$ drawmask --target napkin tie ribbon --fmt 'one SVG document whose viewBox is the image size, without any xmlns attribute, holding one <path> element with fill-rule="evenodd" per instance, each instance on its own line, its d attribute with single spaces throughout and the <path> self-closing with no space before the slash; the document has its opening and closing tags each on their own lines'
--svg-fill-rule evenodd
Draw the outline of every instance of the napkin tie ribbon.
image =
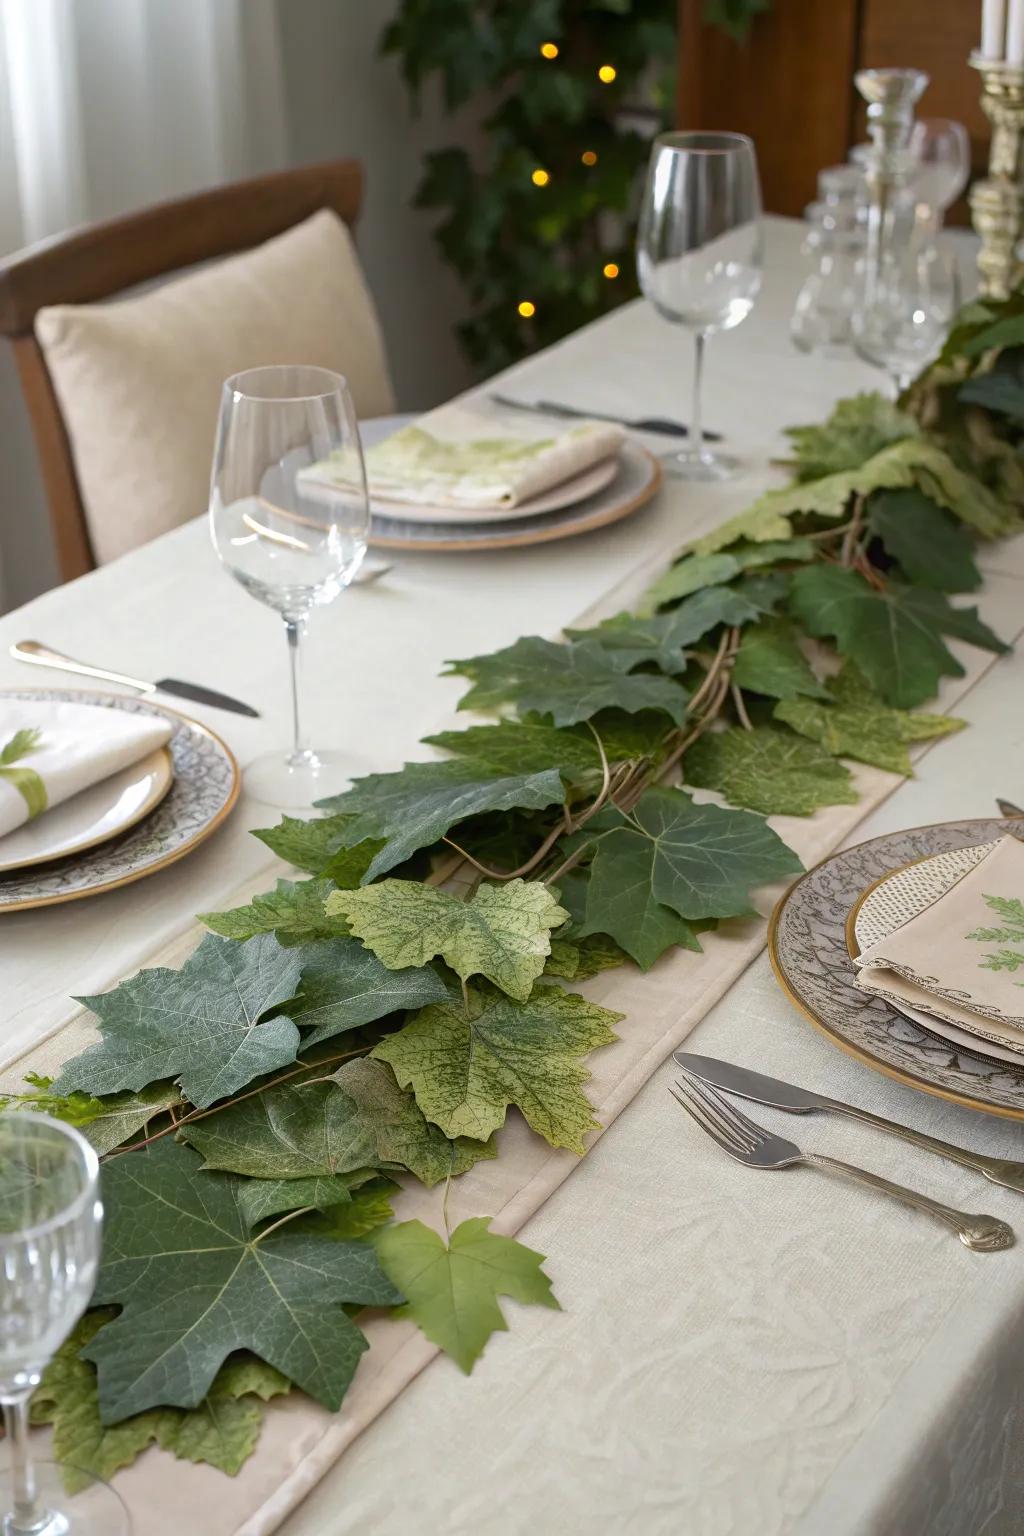
<svg viewBox="0 0 1024 1536">
<path fill-rule="evenodd" d="M 0 778 L 8 781 L 21 795 L 27 807 L 29 820 L 36 819 L 47 807 L 47 794 L 45 785 L 41 777 L 34 769 L 23 766 L 13 766 L 20 759 L 39 749 L 41 744 L 40 731 L 33 729 L 21 729 L 0 750 Z"/>
</svg>

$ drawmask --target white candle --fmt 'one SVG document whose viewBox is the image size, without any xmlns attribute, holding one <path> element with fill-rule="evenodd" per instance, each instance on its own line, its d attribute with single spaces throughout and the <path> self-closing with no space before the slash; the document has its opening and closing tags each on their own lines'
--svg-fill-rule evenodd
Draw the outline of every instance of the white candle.
<svg viewBox="0 0 1024 1536">
<path fill-rule="evenodd" d="M 1004 56 L 1004 44 L 1006 0 L 983 0 L 982 21 L 981 53 L 986 59 L 1001 60 Z"/>
<path fill-rule="evenodd" d="M 1024 66 L 1024 0 L 1009 0 L 1006 51 L 1006 60 L 1010 65 Z"/>
</svg>

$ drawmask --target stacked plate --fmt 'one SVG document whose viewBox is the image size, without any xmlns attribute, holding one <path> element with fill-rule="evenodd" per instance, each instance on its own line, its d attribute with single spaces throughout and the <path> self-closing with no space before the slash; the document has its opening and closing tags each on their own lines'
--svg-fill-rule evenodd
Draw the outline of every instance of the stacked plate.
<svg viewBox="0 0 1024 1536">
<path fill-rule="evenodd" d="M 542 493 L 512 506 L 474 507 L 458 511 L 449 506 L 430 506 L 371 495 L 372 524 L 370 542 L 376 548 L 445 551 L 481 550 L 524 546 L 580 534 L 622 519 L 651 499 L 662 482 L 662 469 L 656 457 L 627 437 L 617 453 Z M 363 447 L 370 447 L 417 419 L 411 415 L 381 417 L 360 424 Z"/>
<path fill-rule="evenodd" d="M 211 834 L 228 815 L 240 792 L 240 774 L 233 755 L 219 737 L 199 723 L 140 699 L 76 690 L 23 689 L 3 691 L 3 701 L 63 702 L 158 716 L 171 722 L 173 732 L 166 744 L 139 761 L 84 790 L 0 839 L 0 914 L 74 900 L 129 883 L 174 862 Z"/>
</svg>

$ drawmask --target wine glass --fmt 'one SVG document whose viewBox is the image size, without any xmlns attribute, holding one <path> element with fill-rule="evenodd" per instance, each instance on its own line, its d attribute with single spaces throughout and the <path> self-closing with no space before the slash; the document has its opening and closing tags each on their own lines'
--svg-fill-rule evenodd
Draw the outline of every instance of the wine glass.
<svg viewBox="0 0 1024 1536">
<path fill-rule="evenodd" d="M 246 787 L 258 798 L 283 808 L 310 807 L 316 799 L 341 789 L 349 779 L 343 754 L 311 748 L 304 739 L 299 708 L 300 645 L 312 608 L 332 601 L 351 582 L 365 554 L 370 518 L 363 459 L 355 412 L 346 382 L 340 375 L 319 367 L 290 365 L 255 368 L 235 375 L 224 383 L 211 481 L 210 522 L 213 544 L 222 563 L 249 593 L 279 613 L 284 621 L 291 662 L 292 750 L 258 757 L 246 770 Z"/>
<path fill-rule="evenodd" d="M 938 353 L 959 305 L 959 274 L 954 256 L 939 244 L 928 244 L 923 248 L 912 242 L 884 261 L 870 303 L 853 317 L 855 348 L 860 357 L 890 373 L 897 398 L 915 376 Z"/>
<path fill-rule="evenodd" d="M 760 190 L 754 144 L 739 133 L 671 132 L 658 136 L 652 148 L 638 232 L 637 260 L 640 288 L 660 316 L 695 332 L 695 360 L 690 444 L 685 450 L 666 456 L 666 464 L 684 477 L 704 481 L 726 479 L 736 470 L 736 461 L 707 449 L 702 433 L 701 384 L 704 343 L 709 334 L 738 325 L 749 314 L 760 288 L 763 251 Z"/>
<path fill-rule="evenodd" d="M 919 206 L 925 205 L 933 235 L 941 225 L 943 215 L 962 193 L 968 181 L 971 165 L 970 140 L 964 125 L 950 118 L 917 119 L 911 133 L 909 147 L 918 164 L 912 179 L 913 192 Z"/>
<path fill-rule="evenodd" d="M 83 1495 L 69 1500 L 61 1488 L 58 1466 L 33 1462 L 28 1443 L 29 1403 L 44 1368 L 86 1308 L 93 1290 L 99 1254 L 102 1208 L 97 1192 L 98 1164 L 96 1153 L 76 1130 L 52 1117 L 25 1111 L 0 1113 L 0 1393 L 11 1467 L 11 1506 L 0 1525 L 5 1536 L 127 1536 L 130 1526 L 124 1506 L 112 1489 L 75 1468 L 75 1480 Z"/>
</svg>

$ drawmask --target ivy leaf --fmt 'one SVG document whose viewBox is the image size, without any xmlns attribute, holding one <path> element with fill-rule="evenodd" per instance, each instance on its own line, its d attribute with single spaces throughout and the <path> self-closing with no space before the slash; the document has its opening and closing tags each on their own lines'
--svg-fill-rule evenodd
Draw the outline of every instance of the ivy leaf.
<svg viewBox="0 0 1024 1536">
<path fill-rule="evenodd" d="M 99 1305 L 121 1305 L 122 1311 L 81 1352 L 97 1365 L 102 1423 L 111 1425 L 157 1404 L 193 1408 L 206 1396 L 222 1363 L 234 1350 L 249 1349 L 330 1410 L 338 1408 L 367 1342 L 339 1303 L 392 1305 L 404 1299 L 383 1273 L 370 1247 L 285 1231 L 251 1239 L 238 1204 L 238 1180 L 201 1170 L 199 1155 L 167 1137 L 146 1148 L 111 1159 L 103 1166 L 102 1189 L 106 1214 L 103 1257 L 93 1300 Z"/>
<path fill-rule="evenodd" d="M 834 636 L 840 652 L 856 663 L 880 696 L 893 707 L 910 708 L 933 696 L 943 675 L 962 676 L 964 671 L 943 642 L 943 634 L 953 635 L 992 650 L 1006 650 L 1002 643 L 978 619 L 976 609 L 953 610 L 941 593 L 890 583 L 884 592 L 876 592 L 859 573 L 837 566 L 820 566 L 800 569 L 792 580 L 791 606 L 812 636 Z"/>
<path fill-rule="evenodd" d="M 689 597 L 668 614 L 640 619 L 623 613 L 591 630 L 566 630 L 571 639 L 597 644 L 609 652 L 633 657 L 633 666 L 652 661 L 667 673 L 682 673 L 687 663 L 681 651 L 721 624 L 740 626 L 758 618 L 760 610 L 738 591 L 722 586 L 708 588 Z"/>
<path fill-rule="evenodd" d="M 733 680 L 740 688 L 782 699 L 800 696 L 823 697 L 825 692 L 800 647 L 794 626 L 781 619 L 767 619 L 743 632 L 733 668 Z"/>
<path fill-rule="evenodd" d="M 424 738 L 424 742 L 463 756 L 469 756 L 501 773 L 538 773 L 555 767 L 572 781 L 601 770 L 601 759 L 594 736 L 556 727 L 541 721 L 500 720 L 497 724 L 471 727 L 463 731 L 448 731 Z"/>
<path fill-rule="evenodd" d="M 275 828 L 254 829 L 253 835 L 262 841 L 281 859 L 313 875 L 328 875 L 338 886 L 348 888 L 359 884 L 375 854 L 379 851 L 379 843 L 369 840 L 352 847 L 345 846 L 345 835 L 351 818 L 346 813 L 305 819 L 299 819 L 285 816 Z"/>
<path fill-rule="evenodd" d="M 449 1140 L 437 1126 L 428 1122 L 412 1094 L 400 1088 L 391 1069 L 381 1061 L 362 1058 L 344 1064 L 334 1075 L 334 1080 L 359 1108 L 375 1140 L 377 1157 L 383 1164 L 404 1166 L 428 1187 L 463 1173 L 479 1161 L 492 1159 L 498 1154 L 493 1141 L 460 1136 Z"/>
<path fill-rule="evenodd" d="M 519 1302 L 560 1309 L 542 1267 L 544 1256 L 509 1238 L 489 1233 L 490 1218 L 469 1218 L 456 1227 L 447 1245 L 437 1233 L 417 1220 L 401 1223 L 378 1234 L 375 1243 L 383 1269 L 409 1299 L 401 1314 L 410 1316 L 429 1339 L 455 1360 L 468 1375 L 493 1332 L 508 1330 L 497 1298 L 505 1295 Z"/>
<path fill-rule="evenodd" d="M 879 492 L 869 502 L 868 523 L 871 531 L 880 539 L 890 557 L 898 562 L 910 582 L 944 592 L 964 592 L 973 590 L 981 584 L 981 575 L 974 562 L 972 541 L 969 534 L 950 514 L 916 489 Z"/>
<path fill-rule="evenodd" d="M 31 1405 L 32 1423 L 54 1425 L 53 1454 L 60 1461 L 64 1486 L 70 1495 L 89 1485 L 90 1476 L 105 1480 L 130 1463 L 153 1442 L 182 1459 L 206 1463 L 234 1476 L 255 1449 L 262 1418 L 258 1403 L 291 1390 L 288 1377 L 251 1355 L 237 1355 L 220 1368 L 205 1399 L 194 1409 L 154 1408 L 108 1427 L 100 1419 L 96 1369 L 78 1353 L 113 1316 L 112 1310 L 98 1309 L 85 1314 L 45 1368 Z"/>
<path fill-rule="evenodd" d="M 52 1091 L 52 1079 L 29 1073 L 25 1078 L 30 1090 L 17 1095 L 0 1096 L 0 1110 L 24 1108 L 50 1115 L 78 1128 L 100 1156 L 127 1141 L 145 1127 L 157 1114 L 181 1102 L 181 1096 L 174 1084 L 157 1082 L 137 1093 L 127 1092 L 98 1097 L 78 1091 L 63 1096 Z"/>
<path fill-rule="evenodd" d="M 391 969 L 355 939 L 346 937 L 303 949 L 298 998 L 289 1005 L 289 1015 L 296 1024 L 312 1031 L 302 1039 L 304 1051 L 344 1031 L 362 1027 L 400 1009 L 417 1008 L 448 998 L 447 988 L 438 973 L 430 968 Z"/>
<path fill-rule="evenodd" d="M 506 704 L 515 704 L 520 712 L 532 711 L 551 715 L 555 725 L 562 726 L 585 720 L 604 708 L 618 708 L 630 713 L 648 709 L 664 710 L 678 725 L 685 715 L 687 695 L 680 685 L 666 678 L 630 673 L 637 660 L 630 652 L 609 651 L 593 641 L 559 644 L 536 637 L 524 637 L 511 646 L 491 654 L 448 663 L 449 672 L 467 676 L 473 685 L 460 701 L 458 708 L 488 710 Z"/>
<path fill-rule="evenodd" d="M 999 353 L 990 369 L 984 372 L 976 373 L 962 384 L 957 392 L 959 401 L 968 405 L 980 406 L 1010 418 L 1013 423 L 1018 424 L 1024 421 L 1024 346 L 1007 347 Z"/>
<path fill-rule="evenodd" d="M 103 1039 L 66 1064 L 54 1087 L 62 1094 L 77 1090 L 100 1094 L 126 1089 L 140 1090 L 159 1080 L 175 1078 L 192 1104 L 201 1109 L 240 1090 L 256 1077 L 294 1062 L 301 1037 L 293 1021 L 281 1015 L 261 1024 L 262 1016 L 294 995 L 299 974 L 299 957 L 281 948 L 274 938 L 264 934 L 243 944 L 208 935 L 178 971 L 160 967 L 142 971 L 106 994 L 75 999 L 96 1014 Z"/>
<path fill-rule="evenodd" d="M 354 815 L 345 834 L 352 847 L 367 838 L 381 838 L 384 845 L 367 867 L 362 883 L 369 884 L 422 848 L 433 845 L 458 823 L 481 813 L 519 808 L 540 809 L 565 802 L 565 787 L 556 767 L 537 773 L 502 774 L 473 758 L 448 761 L 408 764 L 397 773 L 369 775 L 356 781 L 350 790 L 323 803 L 329 809 L 341 809 Z"/>
<path fill-rule="evenodd" d="M 469 993 L 469 1012 L 456 1004 L 432 1005 L 376 1047 L 372 1056 L 389 1064 L 402 1087 L 411 1086 L 422 1112 L 449 1137 L 465 1136 L 484 1141 L 505 1122 L 507 1105 L 516 1104 L 533 1130 L 551 1144 L 583 1153 L 583 1136 L 597 1125 L 580 1085 L 590 1076 L 578 1058 L 615 1039 L 610 1026 L 623 1017 L 554 986 L 538 985 L 527 1003 Z"/>
<path fill-rule="evenodd" d="M 438 956 L 465 982 L 471 975 L 483 975 L 510 996 L 525 1001 L 550 952 L 550 932 L 569 918 L 543 884 L 516 878 L 501 885 L 481 884 L 471 900 L 464 902 L 436 888 L 410 881 L 386 880 L 358 891 L 336 892 L 329 898 L 328 911 L 344 914 L 352 930 L 387 967 L 421 966 Z"/>
<path fill-rule="evenodd" d="M 962 729 L 966 722 L 947 716 L 913 713 L 888 707 L 880 699 L 857 668 L 848 663 L 828 685 L 830 702 L 820 703 L 805 699 L 780 702 L 775 708 L 774 715 L 801 735 L 820 743 L 833 755 L 853 758 L 909 777 L 913 774 L 907 746 L 910 742 L 934 738 Z"/>
<path fill-rule="evenodd" d="M 331 1080 L 302 1083 L 282 1083 L 241 1099 L 210 1115 L 182 1125 L 178 1136 L 203 1155 L 203 1167 L 243 1175 L 250 1179 L 302 1179 L 340 1176 L 378 1163 L 374 1133 L 352 1099 Z"/>
<path fill-rule="evenodd" d="M 687 782 L 699 788 L 720 790 L 732 805 L 743 806 L 766 815 L 777 814 L 807 815 L 823 806 L 857 802 L 858 796 L 851 783 L 849 771 L 824 749 L 798 735 L 767 726 L 746 730 L 734 727 L 704 735 L 693 744 L 686 755 L 684 767 Z"/>
<path fill-rule="evenodd" d="M 796 474 L 799 481 L 816 480 L 832 474 L 856 469 L 882 449 L 905 438 L 919 435 L 919 429 L 914 419 L 878 393 L 862 393 L 839 401 L 826 423 L 785 429 L 793 444 Z"/>
<path fill-rule="evenodd" d="M 335 888 L 333 880 L 315 879 L 297 882 L 279 879 L 274 891 L 256 895 L 249 905 L 225 911 L 199 914 L 199 920 L 216 933 L 228 939 L 245 941 L 259 934 L 273 933 L 282 946 L 291 947 L 345 934 L 348 930 L 343 922 L 326 914 L 324 905 L 328 896 Z"/>
</svg>

